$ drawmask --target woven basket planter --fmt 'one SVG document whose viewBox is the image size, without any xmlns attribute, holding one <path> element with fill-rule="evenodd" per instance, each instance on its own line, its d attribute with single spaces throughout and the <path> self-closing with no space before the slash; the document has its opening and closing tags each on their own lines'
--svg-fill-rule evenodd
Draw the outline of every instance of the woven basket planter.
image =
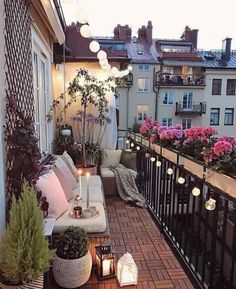
<svg viewBox="0 0 236 289">
<path fill-rule="evenodd" d="M 56 254 L 53 260 L 53 273 L 55 280 L 59 286 L 66 288 L 75 288 L 81 286 L 86 283 L 89 279 L 91 273 L 92 265 L 92 259 L 90 251 L 88 251 L 88 253 L 84 256 L 78 259 L 74 259 L 70 260 L 66 259 L 63 259 L 59 258 Z"/>
<path fill-rule="evenodd" d="M 0 288 L 3 289 L 33 289 L 31 288 L 39 289 L 43 289 L 44 281 L 44 277 L 43 275 L 41 276 L 37 279 L 36 280 L 24 285 L 20 285 L 16 286 L 15 284 L 15 286 L 5 285 L 0 282 Z"/>
</svg>

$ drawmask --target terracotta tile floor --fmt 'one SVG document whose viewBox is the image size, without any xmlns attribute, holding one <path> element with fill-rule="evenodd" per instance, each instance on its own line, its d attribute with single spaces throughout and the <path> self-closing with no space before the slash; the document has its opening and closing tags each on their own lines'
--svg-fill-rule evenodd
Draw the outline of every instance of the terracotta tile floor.
<svg viewBox="0 0 236 289">
<path fill-rule="evenodd" d="M 106 199 L 109 222 L 110 225 L 111 237 L 117 257 L 118 258 L 124 253 L 128 251 L 132 254 L 137 264 L 139 270 L 138 285 L 125 287 L 128 289 L 167 289 L 171 288 L 182 289 L 194 289 L 194 286 L 193 286 L 170 249 L 159 230 L 153 221 L 146 209 L 126 206 L 118 197 L 110 197 Z M 116 289 L 120 287 L 115 278 L 100 282 L 99 283 L 93 274 L 88 282 L 89 283 L 79 288 L 84 289 Z M 51 283 L 47 288 L 54 289 L 61 288 Z"/>
</svg>

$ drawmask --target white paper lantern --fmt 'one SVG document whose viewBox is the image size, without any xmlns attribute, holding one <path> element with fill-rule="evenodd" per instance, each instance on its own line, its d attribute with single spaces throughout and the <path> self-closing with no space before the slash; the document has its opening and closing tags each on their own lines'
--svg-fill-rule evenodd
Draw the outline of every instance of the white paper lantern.
<svg viewBox="0 0 236 289">
<path fill-rule="evenodd" d="M 85 38 L 90 38 L 91 37 L 91 33 L 89 25 L 86 24 L 81 26 L 80 31 L 81 35 Z"/>
<path fill-rule="evenodd" d="M 125 69 L 123 73 L 125 77 L 127 75 L 129 74 L 129 70 L 127 68 L 126 71 Z"/>
<path fill-rule="evenodd" d="M 137 285 L 138 277 L 138 269 L 132 256 L 130 253 L 126 253 L 118 260 L 117 267 L 117 278 L 121 287 L 123 286 L 136 285 Z"/>
<path fill-rule="evenodd" d="M 100 44 L 96 41 L 95 40 L 91 41 L 91 43 L 89 45 L 90 50 L 95 53 L 99 51 L 100 47 Z"/>
<path fill-rule="evenodd" d="M 103 60 L 107 59 L 107 53 L 105 51 L 101 50 L 97 53 L 97 57 L 99 60 Z"/>
<path fill-rule="evenodd" d="M 108 65 L 108 60 L 106 59 L 101 59 L 103 60 L 99 60 L 99 63 L 101 67 L 104 66 Z"/>
<path fill-rule="evenodd" d="M 127 71 L 132 71 L 133 69 L 134 68 L 130 65 L 129 64 L 127 68 L 129 70 Z"/>
<path fill-rule="evenodd" d="M 106 71 L 110 71 L 111 67 L 111 65 L 109 64 L 105 65 L 102 65 L 101 68 Z"/>
<path fill-rule="evenodd" d="M 118 71 L 119 72 L 117 68 L 116 67 L 112 67 L 111 69 L 111 73 L 113 76 L 117 75 Z"/>
</svg>

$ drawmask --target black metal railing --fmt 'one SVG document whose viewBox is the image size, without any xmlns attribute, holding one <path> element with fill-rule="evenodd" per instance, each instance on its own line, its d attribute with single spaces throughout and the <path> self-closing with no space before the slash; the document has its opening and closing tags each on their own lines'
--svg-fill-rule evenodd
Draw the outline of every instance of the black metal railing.
<svg viewBox="0 0 236 289">
<path fill-rule="evenodd" d="M 204 74 L 191 74 L 184 76 L 186 75 L 176 74 L 166 74 L 160 73 L 157 79 L 157 86 L 161 85 L 162 86 L 204 86 L 205 84 Z"/>
<path fill-rule="evenodd" d="M 186 170 L 180 163 L 180 156 L 177 154 L 177 163 L 172 162 L 160 154 L 158 154 L 149 147 L 143 145 L 144 140 L 140 135 L 138 141 L 131 137 L 130 141 L 134 144 L 133 149 L 137 149 L 137 168 L 138 172 L 137 183 L 140 191 L 146 199 L 147 205 L 152 216 L 160 226 L 164 235 L 172 244 L 174 249 L 178 255 L 184 262 L 199 288 L 216 289 L 236 289 L 236 199 L 207 183 L 205 179 L 199 178 L 191 171 Z M 217 202 L 214 210 L 208 210 L 205 203 L 211 198 Z M 199 196 L 194 196 L 193 191 L 196 195 L 200 192 Z M 169 171 L 168 175 L 167 170 L 171 168 Z"/>
<path fill-rule="evenodd" d="M 184 102 L 176 102 L 176 108 L 175 115 L 182 114 L 197 114 L 201 115 L 206 113 L 206 102 L 193 102 L 190 104 L 188 104 Z"/>
</svg>

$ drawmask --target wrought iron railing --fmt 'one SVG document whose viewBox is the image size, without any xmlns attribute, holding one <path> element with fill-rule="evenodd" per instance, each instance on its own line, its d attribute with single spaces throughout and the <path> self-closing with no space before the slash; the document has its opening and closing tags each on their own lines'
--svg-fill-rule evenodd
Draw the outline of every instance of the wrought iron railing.
<svg viewBox="0 0 236 289">
<path fill-rule="evenodd" d="M 146 139 L 131 133 L 130 142 L 134 145 L 130 148 L 137 150 L 137 168 L 138 174 L 137 181 L 140 191 L 146 199 L 148 208 L 153 217 L 160 226 L 165 236 L 172 244 L 174 249 L 178 255 L 184 262 L 199 288 L 216 289 L 232 289 L 236 288 L 236 198 L 213 186 L 203 177 L 199 173 L 194 171 L 194 167 L 188 171 L 182 164 L 184 157 L 171 151 L 162 149 L 160 146 L 153 146 Z"/>
<path fill-rule="evenodd" d="M 187 104 L 184 102 L 176 102 L 176 108 L 175 115 L 182 114 L 197 114 L 201 115 L 206 113 L 206 102 L 192 102 L 191 104 Z"/>
</svg>

